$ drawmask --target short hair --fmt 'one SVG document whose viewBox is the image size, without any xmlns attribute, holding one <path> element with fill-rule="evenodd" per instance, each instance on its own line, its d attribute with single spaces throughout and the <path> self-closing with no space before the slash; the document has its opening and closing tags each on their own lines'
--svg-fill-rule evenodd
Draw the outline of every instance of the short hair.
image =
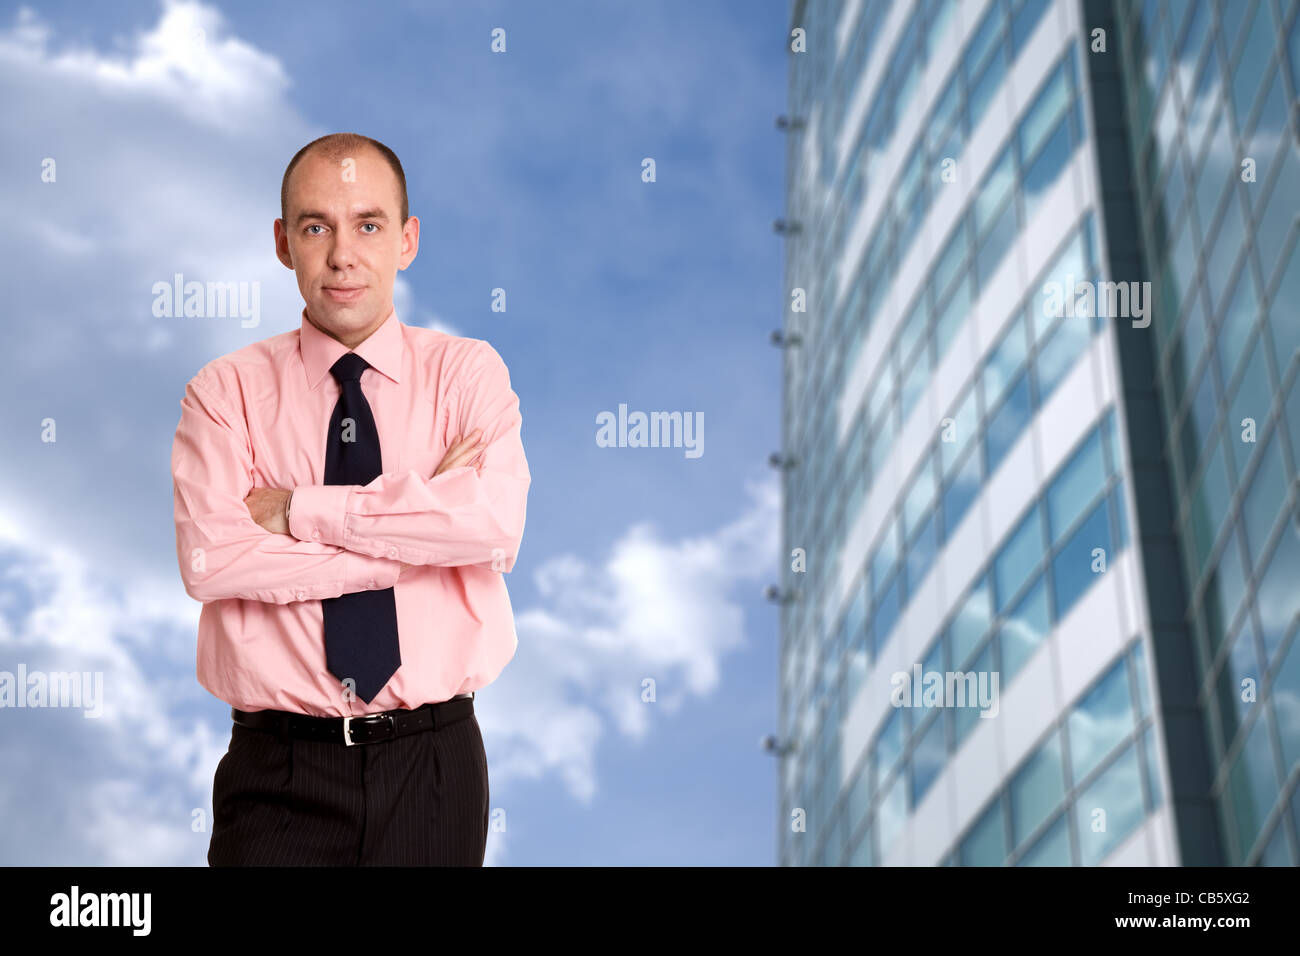
<svg viewBox="0 0 1300 956">
<path fill-rule="evenodd" d="M 292 171 L 309 152 L 322 151 L 328 159 L 339 160 L 356 151 L 369 147 L 377 151 L 394 172 L 397 181 L 400 210 L 400 224 L 404 225 L 409 217 L 409 211 L 406 181 L 402 165 L 394 152 L 384 144 L 369 137 L 354 133 L 345 132 L 328 134 L 310 142 L 299 150 L 290 161 L 282 178 L 281 197 L 281 215 L 287 229 L 289 225 L 287 218 L 287 187 Z"/>
</svg>

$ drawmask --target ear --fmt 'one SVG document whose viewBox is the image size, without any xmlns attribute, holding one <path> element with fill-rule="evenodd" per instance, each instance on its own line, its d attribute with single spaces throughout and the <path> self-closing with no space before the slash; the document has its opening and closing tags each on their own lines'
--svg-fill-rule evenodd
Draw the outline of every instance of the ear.
<svg viewBox="0 0 1300 956">
<path fill-rule="evenodd" d="M 290 270 L 294 269 L 288 238 L 282 219 L 278 218 L 273 222 L 273 232 L 276 256 Z"/>
<path fill-rule="evenodd" d="M 414 216 L 410 216 L 404 225 L 402 231 L 402 243 L 398 266 L 399 270 L 405 270 L 416 257 L 419 245 L 419 234 L 420 224 L 418 218 Z"/>
</svg>

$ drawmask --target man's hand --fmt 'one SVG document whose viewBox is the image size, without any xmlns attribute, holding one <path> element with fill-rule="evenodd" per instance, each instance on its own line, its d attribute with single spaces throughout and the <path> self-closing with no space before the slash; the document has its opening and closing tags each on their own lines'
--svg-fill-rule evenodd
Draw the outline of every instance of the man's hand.
<svg viewBox="0 0 1300 956">
<path fill-rule="evenodd" d="M 480 441 L 475 444 L 474 439 L 482 434 L 482 428 L 474 430 L 462 441 L 458 435 L 446 452 L 443 458 L 432 477 L 452 468 L 470 464 L 482 451 L 486 447 L 484 443 Z"/>
<path fill-rule="evenodd" d="M 289 528 L 286 513 L 288 502 L 292 492 L 288 490 L 254 487 L 244 500 L 254 521 L 270 532 L 289 534 Z"/>
</svg>

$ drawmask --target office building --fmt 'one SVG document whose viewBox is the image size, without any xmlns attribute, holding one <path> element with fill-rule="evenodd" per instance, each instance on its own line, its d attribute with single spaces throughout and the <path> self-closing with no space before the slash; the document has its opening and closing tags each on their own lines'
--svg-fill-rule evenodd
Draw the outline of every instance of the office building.
<svg viewBox="0 0 1300 956">
<path fill-rule="evenodd" d="M 781 865 L 1295 865 L 1300 859 L 1300 523 L 1296 501 L 1300 443 L 1300 254 L 1296 243 L 1300 188 L 1300 36 L 1296 0 L 960 0 L 798 0 L 792 5 L 785 214 L 781 699 L 780 852 Z"/>
</svg>

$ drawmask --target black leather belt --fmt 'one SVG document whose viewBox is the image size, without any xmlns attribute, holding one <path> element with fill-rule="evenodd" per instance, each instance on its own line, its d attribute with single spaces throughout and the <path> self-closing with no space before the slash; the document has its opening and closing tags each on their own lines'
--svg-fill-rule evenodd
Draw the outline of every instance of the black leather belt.
<svg viewBox="0 0 1300 956">
<path fill-rule="evenodd" d="M 381 742 L 421 731 L 437 730 L 473 714 L 473 698 L 472 694 L 426 705 L 413 709 L 402 709 L 354 717 L 319 717 L 269 709 L 251 712 L 232 708 L 232 718 L 235 723 L 252 729 L 275 734 L 283 741 L 289 738 L 342 744 L 348 746 Z"/>
</svg>

